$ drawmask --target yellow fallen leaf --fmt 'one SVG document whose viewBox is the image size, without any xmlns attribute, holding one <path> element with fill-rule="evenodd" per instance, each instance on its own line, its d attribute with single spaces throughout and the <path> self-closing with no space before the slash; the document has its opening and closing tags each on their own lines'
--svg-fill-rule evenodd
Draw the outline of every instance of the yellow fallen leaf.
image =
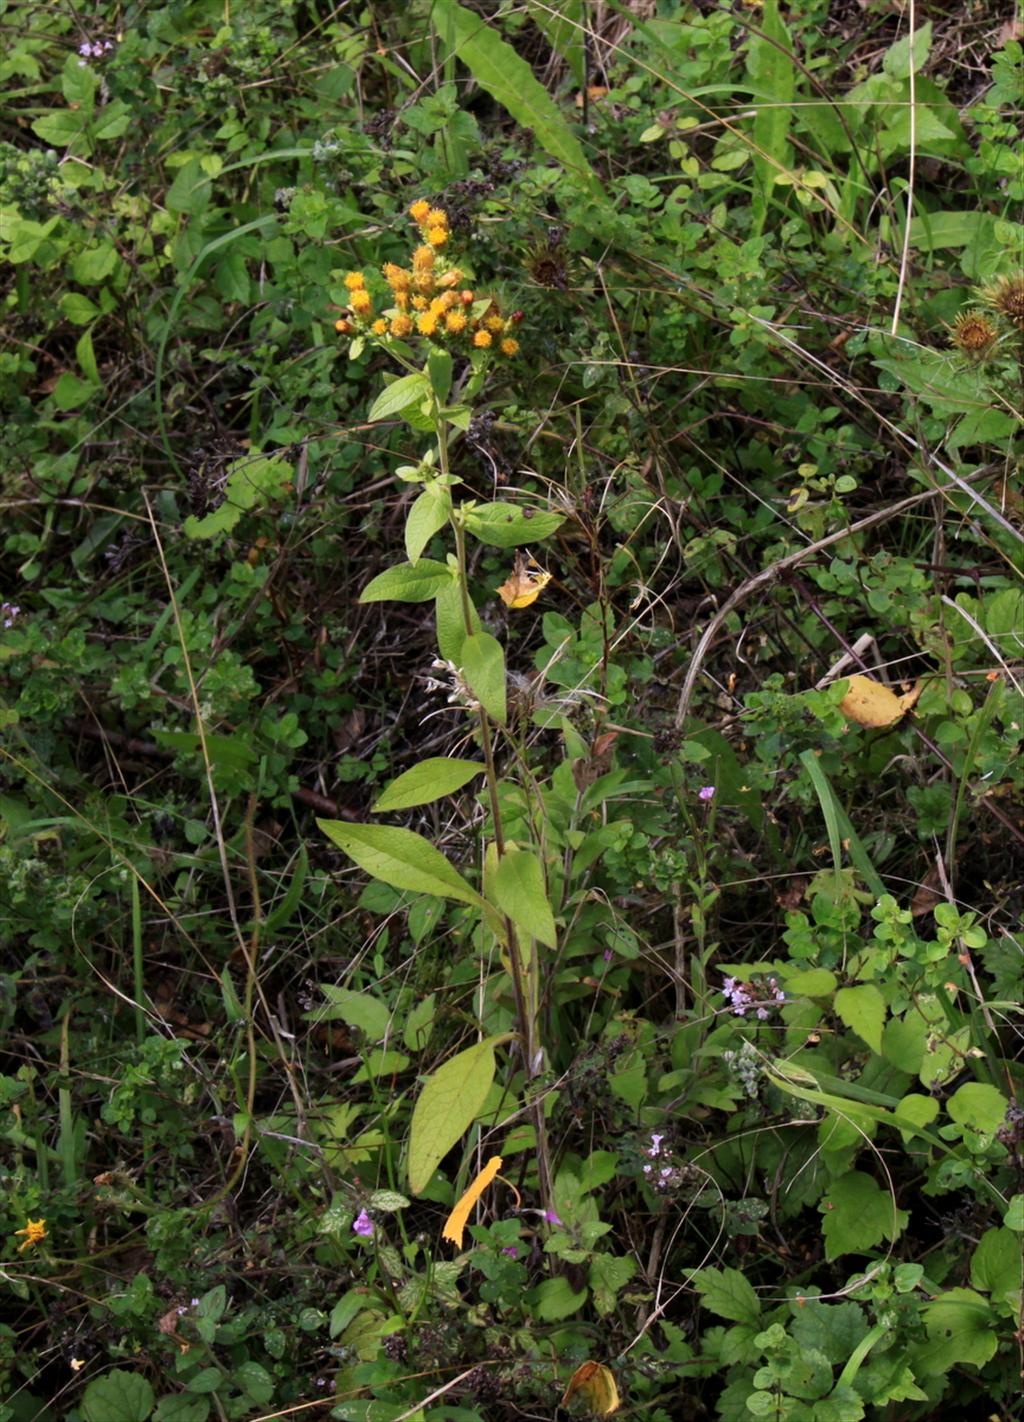
<svg viewBox="0 0 1024 1422">
<path fill-rule="evenodd" d="M 500 1170 L 503 1162 L 501 1157 L 495 1156 L 488 1161 L 472 1182 L 451 1211 L 442 1230 L 442 1238 L 448 1240 L 461 1248 L 463 1240 L 463 1233 L 473 1207 Z"/>
<path fill-rule="evenodd" d="M 553 575 L 536 567 L 528 567 L 524 561 L 517 559 L 513 572 L 502 586 L 496 589 L 503 602 L 511 608 L 523 608 L 532 604 L 551 580 Z"/>
<path fill-rule="evenodd" d="M 620 1400 L 614 1376 L 608 1366 L 588 1360 L 574 1372 L 559 1405 L 564 1408 L 575 1398 L 580 1399 L 591 1413 L 600 1416 L 609 1416 L 619 1408 Z"/>
<path fill-rule="evenodd" d="M 900 696 L 883 684 L 863 675 L 858 674 L 849 676 L 847 693 L 839 704 L 839 709 L 845 717 L 867 728 L 884 728 L 893 724 L 915 705 L 921 694 L 922 686 L 919 681 L 912 690 Z"/>
</svg>

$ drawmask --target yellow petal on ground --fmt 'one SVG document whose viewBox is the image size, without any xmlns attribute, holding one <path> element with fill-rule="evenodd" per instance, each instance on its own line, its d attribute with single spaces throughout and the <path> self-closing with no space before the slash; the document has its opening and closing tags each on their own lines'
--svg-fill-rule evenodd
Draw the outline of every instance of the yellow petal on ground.
<svg viewBox="0 0 1024 1422">
<path fill-rule="evenodd" d="M 589 1361 L 581 1365 L 572 1376 L 560 1403 L 560 1407 L 566 1407 L 574 1397 L 580 1399 L 591 1413 L 600 1416 L 609 1416 L 619 1408 L 620 1400 L 613 1374 L 607 1365 Z"/>
<path fill-rule="evenodd" d="M 488 1161 L 453 1208 L 447 1219 L 442 1232 L 442 1238 L 448 1240 L 461 1249 L 463 1239 L 463 1233 L 473 1207 L 500 1170 L 503 1162 L 501 1157 L 495 1156 Z"/>
<path fill-rule="evenodd" d="M 532 571 L 518 565 L 505 583 L 496 590 L 506 606 L 513 608 L 523 608 L 532 604 L 551 580 L 552 574 L 542 571 Z"/>
<path fill-rule="evenodd" d="M 899 697 L 889 688 L 883 684 L 863 675 L 851 675 L 848 679 L 849 686 L 846 694 L 839 704 L 839 709 L 847 719 L 868 728 L 884 728 L 899 720 L 907 709 L 916 701 L 919 690 L 907 704 L 902 704 L 908 699 Z"/>
</svg>

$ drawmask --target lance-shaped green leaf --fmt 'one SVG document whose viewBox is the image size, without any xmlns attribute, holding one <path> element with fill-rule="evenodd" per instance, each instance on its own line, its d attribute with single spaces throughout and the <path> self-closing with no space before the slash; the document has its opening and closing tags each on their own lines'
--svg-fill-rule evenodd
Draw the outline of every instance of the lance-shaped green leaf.
<svg viewBox="0 0 1024 1422">
<path fill-rule="evenodd" d="M 424 558 L 415 563 L 400 564 L 387 569 L 373 578 L 360 595 L 359 601 L 363 603 L 388 600 L 411 603 L 428 601 L 453 581 L 451 572 L 446 564 Z"/>
<path fill-rule="evenodd" d="M 494 23 L 452 0 L 434 0 L 433 18 L 440 37 L 453 36 L 457 55 L 465 64 L 479 84 L 521 124 L 532 131 L 538 143 L 578 178 L 583 179 L 596 201 L 606 205 L 607 200 L 599 181 L 588 163 L 578 139 L 531 68 L 499 34 Z"/>
<path fill-rule="evenodd" d="M 424 373 L 416 372 L 411 374 L 401 377 L 385 388 L 373 403 L 368 417 L 371 422 L 387 419 L 430 395 L 431 391 L 430 381 Z"/>
<path fill-rule="evenodd" d="M 561 515 L 527 508 L 508 502 L 495 502 L 470 509 L 465 516 L 466 529 L 483 543 L 500 548 L 510 548 L 540 541 L 555 532 L 564 520 Z"/>
<path fill-rule="evenodd" d="M 447 523 L 451 507 L 451 496 L 448 489 L 436 481 L 428 483 L 413 504 L 406 521 L 405 532 L 405 545 L 410 564 L 415 565 L 431 537 Z"/>
<path fill-rule="evenodd" d="M 370 876 L 399 889 L 449 898 L 479 907 L 483 907 L 483 900 L 442 854 L 427 840 L 414 832 L 398 827 L 356 824 L 341 821 L 317 820 L 318 827 Z"/>
<path fill-rule="evenodd" d="M 461 664 L 463 645 L 467 635 L 464 605 L 461 586 L 456 579 L 449 577 L 448 583 L 439 585 L 436 595 L 436 625 L 438 645 L 441 657 L 457 666 Z M 470 603 L 470 622 L 473 633 L 482 632 L 482 625 L 475 607 Z"/>
<path fill-rule="evenodd" d="M 501 724 L 505 723 L 507 714 L 505 660 L 501 644 L 489 633 L 481 632 L 465 638 L 461 651 L 461 668 L 464 679 L 487 714 Z"/>
<path fill-rule="evenodd" d="M 418 1195 L 425 1189 L 443 1157 L 468 1129 L 484 1105 L 495 1074 L 494 1046 L 501 1038 L 492 1036 L 459 1053 L 444 1064 L 426 1080 L 413 1111 L 410 1130 L 407 1170 L 410 1192 Z"/>
<path fill-rule="evenodd" d="M 400 810 L 428 803 L 459 790 L 484 769 L 483 763 L 450 757 L 436 757 L 422 761 L 394 779 L 382 792 L 372 807 L 374 813 Z"/>
<path fill-rule="evenodd" d="M 543 871 L 539 858 L 533 851 L 510 847 L 501 857 L 489 882 L 488 893 L 500 910 L 507 915 L 521 932 L 552 948 L 556 947 L 556 932 L 554 918 L 545 887 Z"/>
</svg>

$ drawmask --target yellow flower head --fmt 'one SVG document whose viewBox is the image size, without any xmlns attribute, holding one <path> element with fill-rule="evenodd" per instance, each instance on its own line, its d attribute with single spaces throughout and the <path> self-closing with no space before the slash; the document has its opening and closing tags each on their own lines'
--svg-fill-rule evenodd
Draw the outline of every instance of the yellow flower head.
<svg viewBox="0 0 1024 1422">
<path fill-rule="evenodd" d="M 484 324 L 487 329 L 495 333 L 499 333 L 503 331 L 505 327 L 504 319 L 496 313 L 492 313 L 485 318 Z"/>
<path fill-rule="evenodd" d="M 387 334 L 388 330 L 388 322 L 382 318 L 378 318 L 373 324 L 371 329 L 374 334 L 380 336 Z"/>
<path fill-rule="evenodd" d="M 408 291 L 411 285 L 412 279 L 411 273 L 391 262 L 384 264 L 383 275 L 394 292 Z"/>
<path fill-rule="evenodd" d="M 418 199 L 411 204 L 408 210 L 411 217 L 420 224 L 427 218 L 430 211 L 430 203 L 424 199 Z"/>
<path fill-rule="evenodd" d="M 463 274 L 458 268 L 453 268 L 438 279 L 438 285 L 444 288 L 454 287 L 462 280 Z"/>
<path fill-rule="evenodd" d="M 365 275 L 360 271 L 352 271 L 347 273 L 344 279 L 344 284 L 351 292 L 365 287 Z"/>
<path fill-rule="evenodd" d="M 427 228 L 426 233 L 427 240 L 433 247 L 438 248 L 444 246 L 450 237 L 447 228 L 439 226 Z"/>
<path fill-rule="evenodd" d="M 492 337 L 489 331 L 481 329 L 474 334 L 473 341 L 474 346 L 478 348 L 486 348 L 492 346 Z"/>
<path fill-rule="evenodd" d="M 434 281 L 431 273 L 426 272 L 417 276 L 415 280 L 415 284 L 418 292 L 423 295 L 431 295 L 434 290 Z"/>
<path fill-rule="evenodd" d="M 500 344 L 500 348 L 503 354 L 510 357 L 516 355 L 520 348 L 518 341 L 511 337 L 503 340 Z"/>
<path fill-rule="evenodd" d="M 438 317 L 432 312 L 428 311 L 419 315 L 417 319 L 417 327 L 421 334 L 428 336 L 432 335 L 436 332 L 438 321 Z"/>
<path fill-rule="evenodd" d="M 433 248 L 428 245 L 421 245 L 413 252 L 413 267 L 415 272 L 419 273 L 432 271 L 435 261 L 435 254 Z"/>
<path fill-rule="evenodd" d="M 395 292 L 395 303 L 399 310 L 404 311 L 408 309 L 409 303 L 409 293 L 404 291 Z"/>
<path fill-rule="evenodd" d="M 413 329 L 413 323 L 410 317 L 404 314 L 400 314 L 392 319 L 390 329 L 392 335 L 398 337 L 404 337 L 410 335 Z"/>
<path fill-rule="evenodd" d="M 422 220 L 425 227 L 447 227 L 448 223 L 448 215 L 443 209 L 437 208 L 433 208 L 428 210 L 425 216 Z"/>
<path fill-rule="evenodd" d="M 457 334 L 464 330 L 467 324 L 467 319 L 464 313 L 458 310 L 448 312 L 445 318 L 445 325 L 447 330 L 453 334 Z"/>
<path fill-rule="evenodd" d="M 422 311 L 426 310 L 427 304 L 426 298 L 421 295 L 416 295 L 412 297 L 411 303 L 414 310 L 422 312 Z"/>
<path fill-rule="evenodd" d="M 359 316 L 367 316 L 372 310 L 372 300 L 370 294 L 365 289 L 359 288 L 352 292 L 351 299 L 351 307 Z"/>
<path fill-rule="evenodd" d="M 45 1218 L 34 1220 L 27 1218 L 25 1228 L 14 1232 L 16 1236 L 25 1236 L 24 1242 L 19 1246 L 19 1252 L 37 1244 L 47 1237 L 47 1232 L 45 1226 Z"/>
</svg>

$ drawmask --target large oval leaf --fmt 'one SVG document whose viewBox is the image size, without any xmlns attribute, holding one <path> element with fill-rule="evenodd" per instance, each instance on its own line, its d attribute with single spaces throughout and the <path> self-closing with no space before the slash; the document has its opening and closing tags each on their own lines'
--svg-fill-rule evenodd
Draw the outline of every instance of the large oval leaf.
<svg viewBox="0 0 1024 1422">
<path fill-rule="evenodd" d="M 427 759 L 412 767 L 390 783 L 379 796 L 372 807 L 373 812 L 378 813 L 403 809 L 428 803 L 460 789 L 486 768 L 483 763 L 450 757 L 437 757 Z"/>
<path fill-rule="evenodd" d="M 484 1104 L 495 1075 L 494 1045 L 500 1038 L 492 1037 L 477 1043 L 453 1057 L 427 1079 L 416 1103 L 411 1120 L 407 1169 L 410 1192 L 418 1195 L 425 1189 L 441 1160 L 471 1125 Z"/>
<path fill-rule="evenodd" d="M 512 847 L 501 856 L 489 886 L 489 893 L 498 907 L 525 934 L 552 948 L 556 946 L 556 932 L 553 914 L 546 892 L 543 871 L 539 858 L 533 852 Z"/>
<path fill-rule="evenodd" d="M 374 577 L 361 593 L 359 599 L 361 603 L 388 600 L 413 603 L 428 601 L 453 582 L 451 571 L 446 564 L 421 557 L 415 565 L 409 563 L 392 566 Z"/>
<path fill-rule="evenodd" d="M 317 819 L 318 827 L 369 875 L 395 888 L 449 898 L 479 907 L 483 906 L 482 898 L 436 848 L 421 836 L 402 828 Z"/>
</svg>

